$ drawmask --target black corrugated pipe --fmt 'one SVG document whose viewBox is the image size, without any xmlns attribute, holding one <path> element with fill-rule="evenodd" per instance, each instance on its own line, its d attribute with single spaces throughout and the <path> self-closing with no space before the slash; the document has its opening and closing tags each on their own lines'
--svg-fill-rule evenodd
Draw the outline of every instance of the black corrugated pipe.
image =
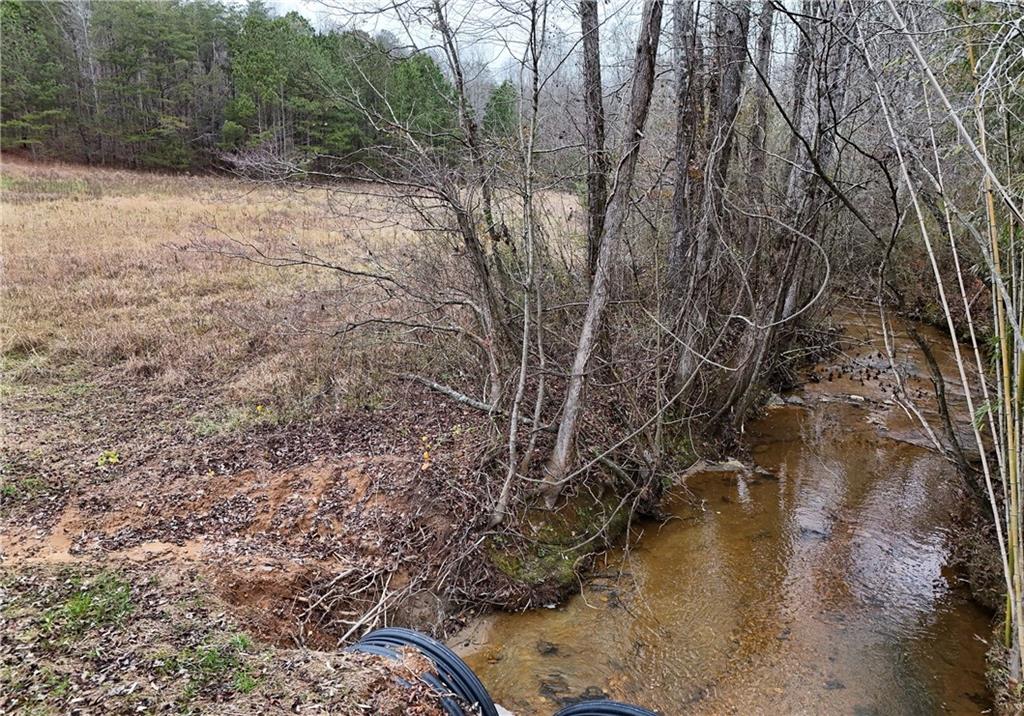
<svg viewBox="0 0 1024 716">
<path fill-rule="evenodd" d="M 653 712 L 638 706 L 607 700 L 598 700 L 579 703 L 567 707 L 557 712 L 554 716 L 658 716 Z"/>
<path fill-rule="evenodd" d="M 423 634 L 405 628 L 383 628 L 369 633 L 345 651 L 373 654 L 396 660 L 401 658 L 398 650 L 404 647 L 414 648 L 429 659 L 434 664 L 437 675 L 425 674 L 421 678 L 441 695 L 441 706 L 449 716 L 468 716 L 478 714 L 482 716 L 498 716 L 497 708 L 483 685 L 466 663 L 445 645 Z M 607 700 L 596 700 L 574 704 L 559 711 L 553 716 L 658 716 L 653 712 L 638 706 Z"/>
<path fill-rule="evenodd" d="M 429 637 L 409 629 L 397 628 L 386 628 L 376 630 L 366 635 L 357 643 L 345 650 L 350 651 L 375 654 L 394 659 L 400 659 L 397 649 L 411 646 L 429 658 L 436 668 L 437 676 L 425 675 L 424 681 L 443 694 L 451 694 L 470 707 L 478 707 L 480 716 L 498 716 L 497 710 L 491 698 L 481 682 L 467 665 L 445 645 Z M 442 697 L 442 705 L 449 716 L 467 716 L 463 708 L 452 698 Z"/>
</svg>

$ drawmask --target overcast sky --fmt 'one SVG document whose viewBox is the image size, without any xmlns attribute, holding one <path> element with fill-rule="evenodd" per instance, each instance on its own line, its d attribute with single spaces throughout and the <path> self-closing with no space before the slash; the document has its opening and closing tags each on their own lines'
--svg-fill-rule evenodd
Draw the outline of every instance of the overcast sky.
<svg viewBox="0 0 1024 716">
<path fill-rule="evenodd" d="M 449 20 L 459 35 L 460 52 L 487 64 L 489 70 L 497 77 L 507 75 L 514 56 L 521 55 L 524 31 L 507 25 L 507 14 L 501 15 L 490 0 L 455 0 L 449 3 Z M 420 47 L 428 47 L 437 44 L 437 37 L 426 24 L 402 25 L 393 12 L 378 13 L 371 10 L 388 4 L 387 0 L 265 0 L 266 4 L 280 14 L 296 11 L 306 17 L 319 29 L 340 25 L 364 30 L 372 34 L 382 31 L 393 33 L 402 43 L 410 41 Z M 602 44 L 612 45 L 624 26 L 634 24 L 633 12 L 639 4 L 628 0 L 610 0 L 599 5 L 602 21 Z M 572 39 L 579 33 L 574 3 L 566 1 L 552 3 L 548 18 L 549 28 L 556 28 Z M 245 5 L 247 0 L 233 0 L 239 5 Z"/>
</svg>

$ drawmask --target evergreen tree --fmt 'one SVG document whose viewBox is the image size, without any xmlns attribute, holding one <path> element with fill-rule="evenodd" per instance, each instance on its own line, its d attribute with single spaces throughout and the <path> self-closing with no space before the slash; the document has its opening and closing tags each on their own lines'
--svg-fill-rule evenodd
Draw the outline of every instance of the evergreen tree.
<svg viewBox="0 0 1024 716">
<path fill-rule="evenodd" d="M 257 148 L 325 170 L 361 167 L 374 162 L 373 148 L 380 143 L 391 145 L 405 132 L 396 131 L 391 111 L 422 140 L 439 145 L 450 141 L 457 126 L 452 89 L 434 59 L 427 54 L 397 55 L 386 37 L 351 31 L 318 32 L 297 12 L 279 16 L 258 0 L 239 10 L 211 0 L 86 0 L 74 3 L 42 3 L 23 0 L 0 0 L 0 50 L 4 56 L 0 87 L 0 126 L 3 148 L 106 164 L 179 169 L 212 166 L 225 154 Z"/>
<path fill-rule="evenodd" d="M 483 119 L 483 129 L 489 137 L 506 139 L 511 138 L 516 134 L 518 118 L 518 93 L 511 81 L 505 80 L 493 90 L 486 104 Z"/>
<path fill-rule="evenodd" d="M 51 14 L 60 8 L 22 0 L 5 0 L 0 6 L 0 53 L 3 63 L 0 91 L 0 142 L 3 149 L 30 149 L 34 153 L 45 145 L 59 144 L 68 118 L 67 108 L 72 90 L 67 82 L 60 51 L 64 44 Z"/>
<path fill-rule="evenodd" d="M 436 144 L 444 144 L 448 142 L 457 123 L 453 90 L 435 60 L 429 54 L 419 53 L 399 60 L 394 66 L 387 84 L 389 104 L 398 123 L 426 141 Z"/>
</svg>

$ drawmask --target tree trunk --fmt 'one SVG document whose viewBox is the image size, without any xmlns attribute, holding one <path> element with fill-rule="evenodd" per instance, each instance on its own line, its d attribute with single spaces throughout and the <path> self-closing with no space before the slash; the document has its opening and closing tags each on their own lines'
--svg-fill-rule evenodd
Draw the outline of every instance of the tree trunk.
<svg viewBox="0 0 1024 716">
<path fill-rule="evenodd" d="M 803 117 L 813 44 L 808 32 L 801 29 L 796 58 L 793 83 L 793 93 L 790 116 L 795 131 L 791 133 L 786 155 L 788 160 L 784 166 L 784 186 L 787 198 L 796 195 L 796 184 L 802 174 L 799 159 L 801 152 L 801 144 L 799 135 L 803 130 Z M 805 1 L 803 10 L 808 11 L 814 9 Z"/>
<path fill-rule="evenodd" d="M 585 407 L 584 389 L 590 362 L 601 328 L 611 289 L 613 268 L 630 205 L 630 194 L 654 85 L 655 65 L 660 34 L 663 0 L 645 0 L 639 38 L 636 49 L 630 98 L 625 114 L 623 155 L 619 162 L 614 183 L 614 190 L 608 205 L 586 314 L 578 344 L 555 445 L 547 465 L 543 493 L 548 507 L 552 508 L 560 494 L 573 459 L 580 415 Z"/>
<path fill-rule="evenodd" d="M 696 245 L 688 282 L 679 281 L 680 289 L 674 302 L 676 334 L 684 345 L 679 346 L 673 380 L 678 385 L 684 385 L 698 368 L 698 357 L 693 353 L 706 330 L 710 307 L 694 299 L 703 291 L 718 290 L 702 273 L 713 263 L 723 224 L 724 194 L 735 135 L 734 126 L 738 112 L 745 64 L 750 12 L 749 0 L 741 2 L 720 2 L 716 4 L 713 32 L 714 52 L 709 86 L 708 105 L 711 112 L 705 145 L 709 153 L 710 175 L 704 182 L 706 193 L 701 208 L 706 213 L 684 245 L 694 241 Z M 677 199 L 680 203 L 674 205 L 674 216 L 690 222 L 689 212 L 683 209 L 685 199 Z M 690 109 L 679 107 L 679 91 L 677 87 L 677 122 L 682 121 Z M 669 276 L 686 274 L 672 266 L 681 260 L 674 256 L 670 260 Z M 681 27 L 688 23 L 687 13 L 690 9 L 677 8 Z M 694 42 L 684 38 L 684 43 L 693 46 Z M 696 32 L 694 28 L 688 27 L 684 32 Z M 690 313 L 682 316 L 682 309 Z"/>
<path fill-rule="evenodd" d="M 719 56 L 720 78 L 718 88 L 718 101 L 715 144 L 717 151 L 713 166 L 714 208 L 720 216 L 723 205 L 723 200 L 735 134 L 734 125 L 738 111 L 744 70 L 747 54 L 746 50 L 750 11 L 749 2 L 720 4 L 718 8 L 722 30 L 721 44 L 717 49 Z"/>
<path fill-rule="evenodd" d="M 696 77 L 696 37 L 693 6 L 693 0 L 675 0 L 673 12 L 676 130 L 674 150 L 675 178 L 672 200 L 672 230 L 667 257 L 669 300 L 670 311 L 674 315 L 683 292 L 683 279 L 686 274 L 684 265 L 690 250 L 691 237 L 690 216 L 690 184 L 689 172 L 696 130 L 697 109 L 694 105 L 694 85 Z"/>
<path fill-rule="evenodd" d="M 726 406 L 735 405 L 734 422 L 740 425 L 752 401 L 751 387 L 756 381 L 773 341 L 784 340 L 780 323 L 798 312 L 806 299 L 804 293 L 817 289 L 805 279 L 814 272 L 814 255 L 805 237 L 814 238 L 822 215 L 823 189 L 820 171 L 833 175 L 836 169 L 835 130 L 844 115 L 846 89 L 849 78 L 849 43 L 843 35 L 834 30 L 850 17 L 840 5 L 827 13 L 831 24 L 825 28 L 833 33 L 824 36 L 821 27 L 812 25 L 802 29 L 798 48 L 791 122 L 795 130 L 789 144 L 789 173 L 786 184 L 787 222 L 804 236 L 788 236 L 788 232 L 779 232 L 775 246 L 788 245 L 782 271 L 778 273 L 785 291 L 772 307 L 760 307 L 754 311 L 754 322 L 766 321 L 767 329 L 745 326 L 741 344 L 752 343 L 756 346 L 739 354 L 743 360 Z M 819 52 L 827 58 L 814 72 L 815 84 L 808 84 L 812 59 L 821 45 Z M 808 128 L 812 135 L 802 142 L 798 134 L 804 131 L 805 116 L 814 123 Z M 815 111 L 807 112 L 808 97 L 816 98 Z M 813 148 L 813 156 L 802 149 L 805 145 Z M 805 2 L 804 11 L 814 9 Z"/>
<path fill-rule="evenodd" d="M 599 28 L 597 0 L 580 0 L 580 14 L 583 43 L 583 89 L 585 113 L 584 145 L 587 156 L 587 262 L 588 280 L 593 280 L 607 205 L 607 158 L 605 152 L 605 130 L 600 63 Z"/>
<path fill-rule="evenodd" d="M 787 299 L 791 295 L 796 269 L 801 253 L 799 243 L 802 239 L 789 235 L 784 231 L 774 230 L 767 265 L 762 267 L 753 278 L 760 298 L 751 308 L 750 319 L 753 325 L 744 323 L 736 340 L 737 350 L 732 354 L 735 370 L 729 381 L 727 394 L 714 417 L 713 422 L 732 411 L 732 423 L 741 426 L 749 401 L 751 388 L 760 372 L 769 345 L 775 338 L 776 328 L 773 324 L 783 316 Z M 799 38 L 793 74 L 793 94 L 791 102 L 790 121 L 797 131 L 790 135 L 784 167 L 785 215 L 791 225 L 798 226 L 806 204 L 806 191 L 810 189 L 805 169 L 807 159 L 797 135 L 803 126 L 814 40 L 815 28 L 799 28 Z M 767 93 L 769 77 L 757 65 L 759 86 Z M 758 286 L 760 274 L 773 284 L 774 290 Z M 810 7 L 805 0 L 804 9 L 809 14 Z M 790 19 L 796 24 L 798 20 L 791 14 Z"/>
<path fill-rule="evenodd" d="M 766 138 L 766 131 L 768 111 L 768 101 L 767 90 L 763 82 L 754 82 L 754 119 L 751 131 L 751 140 L 752 150 L 749 169 L 749 180 L 748 184 L 750 199 L 758 206 L 763 203 L 765 170 L 767 149 Z M 765 82 L 769 81 L 772 45 L 774 6 L 771 0 L 765 0 L 759 18 L 759 30 L 756 62 L 757 76 L 764 78 Z"/>
</svg>

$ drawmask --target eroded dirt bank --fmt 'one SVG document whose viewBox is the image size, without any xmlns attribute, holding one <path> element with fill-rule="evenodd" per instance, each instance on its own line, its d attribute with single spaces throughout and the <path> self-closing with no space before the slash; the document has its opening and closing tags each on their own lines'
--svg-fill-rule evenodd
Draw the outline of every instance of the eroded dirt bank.
<svg viewBox="0 0 1024 716">
<path fill-rule="evenodd" d="M 305 640 L 313 644 L 329 644 L 334 635 L 315 619 L 316 610 L 330 606 L 327 583 L 343 598 L 382 574 L 390 577 L 388 591 L 392 596 L 422 590 L 428 569 L 455 557 L 473 521 L 468 515 L 473 506 L 453 492 L 453 483 L 469 478 L 454 465 L 465 458 L 452 435 L 471 429 L 474 416 L 449 410 L 428 414 L 431 404 L 412 397 L 403 421 L 375 424 L 359 419 L 247 435 L 248 445 L 237 446 L 241 457 L 225 446 L 221 462 L 216 453 L 176 474 L 112 468 L 98 478 L 47 500 L 11 506 L 6 515 L 2 543 L 5 565 L 105 562 L 135 564 L 166 562 L 210 567 L 219 593 L 230 603 L 251 611 L 263 635 L 277 635 L 280 641 Z M 235 471 L 230 465 L 231 457 L 255 466 Z M 383 589 L 363 589 L 379 600 Z M 428 463 L 422 455 L 434 449 Z M 313 607 L 319 597 L 328 602 Z"/>
<path fill-rule="evenodd" d="M 3 630 L 0 702 L 8 709 L 59 713 L 102 705 L 125 712 L 166 708 L 224 713 L 263 713 L 269 710 L 345 713 L 436 713 L 433 696 L 397 686 L 392 665 L 340 655 L 338 649 L 374 625 L 404 625 L 442 636 L 459 627 L 465 611 L 485 603 L 512 607 L 544 591 L 496 567 L 483 540 L 486 492 L 477 482 L 474 431 L 484 429 L 480 414 L 455 410 L 444 398 L 411 392 L 402 412 L 375 424 L 363 416 L 246 436 L 248 445 L 223 444 L 220 461 L 209 458 L 178 473 L 108 468 L 99 477 L 38 499 L 5 502 L 0 550 Z M 229 464 L 253 465 L 236 471 Z"/>
</svg>

